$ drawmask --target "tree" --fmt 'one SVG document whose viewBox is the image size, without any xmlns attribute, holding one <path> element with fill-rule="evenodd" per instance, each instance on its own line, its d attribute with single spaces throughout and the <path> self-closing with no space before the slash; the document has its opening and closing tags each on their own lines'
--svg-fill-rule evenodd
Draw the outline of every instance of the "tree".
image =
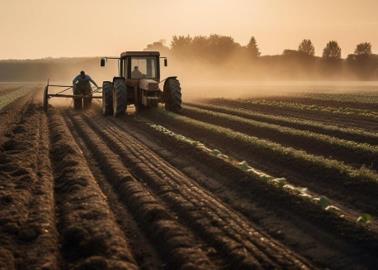
<svg viewBox="0 0 378 270">
<path fill-rule="evenodd" d="M 154 42 L 150 44 L 148 44 L 144 50 L 147 51 L 159 51 L 161 54 L 166 55 L 169 53 L 170 49 L 165 44 L 165 40 L 159 40 L 161 41 Z"/>
<path fill-rule="evenodd" d="M 369 42 L 365 42 L 357 45 L 354 53 L 357 55 L 363 55 L 368 56 L 372 54 L 372 47 L 370 43 Z"/>
<path fill-rule="evenodd" d="M 341 49 L 336 41 L 329 41 L 323 51 L 323 58 L 328 59 L 334 59 L 332 60 L 340 59 L 341 57 Z"/>
<path fill-rule="evenodd" d="M 234 53 L 235 51 L 241 47 L 240 44 L 236 43 L 232 37 L 228 36 L 225 36 L 213 34 L 208 37 L 208 45 L 211 50 L 211 52 L 210 56 L 213 57 L 213 60 L 219 60 L 224 59 L 228 57 Z"/>
<path fill-rule="evenodd" d="M 192 38 L 189 36 L 173 36 L 171 43 L 171 51 L 177 56 L 186 56 L 191 53 Z"/>
<path fill-rule="evenodd" d="M 356 74 L 362 79 L 366 79 L 373 78 L 374 76 L 374 71 L 377 66 L 377 62 L 372 55 L 372 48 L 370 43 L 366 42 L 357 45 L 355 50 L 353 54 L 348 57 L 348 62 Z"/>
<path fill-rule="evenodd" d="M 257 44 L 256 40 L 254 36 L 252 36 L 248 44 L 247 45 L 247 49 L 250 55 L 252 55 L 253 58 L 256 58 L 260 56 L 261 54 L 257 45 Z"/>
<path fill-rule="evenodd" d="M 310 39 L 304 39 L 300 44 L 298 48 L 298 51 L 302 53 L 310 56 L 314 56 L 315 54 L 315 49 Z"/>
</svg>

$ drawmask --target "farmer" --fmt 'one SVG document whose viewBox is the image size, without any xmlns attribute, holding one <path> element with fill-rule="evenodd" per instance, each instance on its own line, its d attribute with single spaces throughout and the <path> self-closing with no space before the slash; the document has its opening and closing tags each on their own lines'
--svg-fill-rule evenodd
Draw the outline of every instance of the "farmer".
<svg viewBox="0 0 378 270">
<path fill-rule="evenodd" d="M 95 81 L 88 75 L 86 75 L 84 71 L 81 71 L 79 75 L 78 75 L 74 78 L 73 83 L 74 105 L 75 109 L 81 109 L 82 105 L 82 103 L 84 104 L 84 108 L 89 108 L 92 100 L 92 91 L 90 83 L 94 85 L 98 88 L 99 88 Z"/>
<path fill-rule="evenodd" d="M 75 77 L 73 81 L 73 86 L 79 85 L 78 86 L 80 87 L 82 85 L 89 86 L 90 88 L 90 82 L 96 86 L 98 89 L 98 86 L 94 80 L 88 75 L 85 74 L 85 71 L 80 71 L 80 74 Z"/>
<path fill-rule="evenodd" d="M 134 79 L 142 79 L 144 75 L 143 74 L 139 69 L 139 67 L 138 66 L 134 66 L 134 70 L 131 73 L 131 78 Z"/>
</svg>

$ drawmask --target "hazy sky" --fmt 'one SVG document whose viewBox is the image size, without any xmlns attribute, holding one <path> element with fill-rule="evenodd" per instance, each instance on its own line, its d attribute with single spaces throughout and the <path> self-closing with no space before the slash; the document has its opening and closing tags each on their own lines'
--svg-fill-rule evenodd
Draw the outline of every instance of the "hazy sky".
<svg viewBox="0 0 378 270">
<path fill-rule="evenodd" d="M 243 45 L 247 43 L 251 35 L 255 36 L 263 54 L 279 54 L 286 48 L 296 49 L 302 38 L 310 38 L 315 44 L 316 54 L 320 55 L 326 42 L 332 39 L 337 40 L 342 48 L 343 56 L 353 51 L 357 43 L 363 41 L 371 41 L 374 53 L 378 53 L 378 0 L 226 0 L 23 0 L 0 0 L 0 58 L 30 58 L 72 56 L 118 55 L 123 50 L 142 50 L 146 44 L 164 38 L 168 44 L 173 34 L 207 35 L 214 33 L 232 36 L 235 40 Z"/>
</svg>

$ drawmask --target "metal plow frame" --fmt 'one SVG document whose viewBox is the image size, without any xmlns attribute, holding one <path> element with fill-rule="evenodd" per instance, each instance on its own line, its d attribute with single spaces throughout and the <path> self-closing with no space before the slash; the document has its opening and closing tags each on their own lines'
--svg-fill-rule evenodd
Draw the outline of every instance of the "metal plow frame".
<svg viewBox="0 0 378 270">
<path fill-rule="evenodd" d="M 82 95 L 66 94 L 62 94 L 65 92 L 71 89 L 73 89 L 73 86 L 64 85 L 50 84 L 48 82 L 44 89 L 43 98 L 43 109 L 46 113 L 48 110 L 48 102 L 49 98 L 55 97 L 62 98 L 71 98 L 78 97 L 83 98 L 89 96 L 87 95 Z M 65 89 L 57 93 L 51 94 L 49 94 L 49 87 L 64 88 L 66 88 Z M 92 95 L 92 98 L 95 99 L 102 99 L 102 96 L 96 96 Z M 95 93 L 99 93 L 101 92 L 96 90 L 92 90 L 92 94 Z M 99 89 L 101 90 L 102 88 L 100 87 Z"/>
</svg>

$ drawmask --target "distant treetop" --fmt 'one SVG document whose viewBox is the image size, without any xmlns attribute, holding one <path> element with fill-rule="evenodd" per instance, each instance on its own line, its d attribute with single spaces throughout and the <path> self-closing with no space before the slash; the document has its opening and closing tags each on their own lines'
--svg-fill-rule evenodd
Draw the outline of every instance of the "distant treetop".
<svg viewBox="0 0 378 270">
<path fill-rule="evenodd" d="M 371 55 L 372 53 L 372 47 L 370 43 L 368 42 L 363 42 L 365 43 L 361 43 L 357 45 L 355 51 L 353 52 L 357 55 Z"/>
<path fill-rule="evenodd" d="M 148 44 L 144 50 L 147 51 L 158 51 L 162 54 L 168 54 L 170 50 L 165 44 L 165 41 L 163 40 L 159 40 L 161 41 L 154 42 L 150 44 Z"/>
<path fill-rule="evenodd" d="M 341 49 L 336 41 L 329 41 L 323 51 L 323 58 L 328 59 L 340 59 L 341 57 Z"/>
<path fill-rule="evenodd" d="M 247 48 L 248 52 L 252 55 L 252 57 L 256 58 L 260 56 L 261 54 L 257 45 L 257 44 L 256 40 L 254 36 L 252 36 L 248 44 L 247 43 Z"/>
<path fill-rule="evenodd" d="M 310 56 L 314 56 L 315 54 L 315 49 L 310 39 L 304 39 L 300 44 L 298 48 L 298 51 L 302 53 Z"/>
</svg>

